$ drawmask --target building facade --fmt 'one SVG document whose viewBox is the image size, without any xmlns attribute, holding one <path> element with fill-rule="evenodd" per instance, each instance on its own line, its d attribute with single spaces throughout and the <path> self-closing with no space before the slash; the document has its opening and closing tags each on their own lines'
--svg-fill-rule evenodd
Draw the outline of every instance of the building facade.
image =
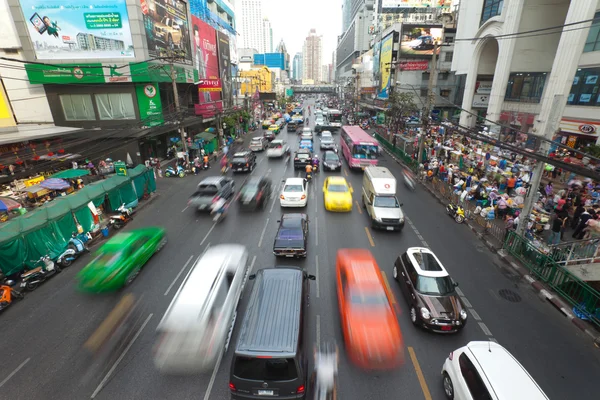
<svg viewBox="0 0 600 400">
<path fill-rule="evenodd" d="M 321 81 L 322 55 L 322 36 L 318 36 L 315 29 L 311 29 L 304 42 L 302 55 L 303 69 L 303 79 L 311 80 L 315 82 Z"/>
<path fill-rule="evenodd" d="M 269 19 L 265 17 L 262 22 L 262 44 L 261 51 L 264 53 L 273 53 L 273 31 Z"/>
<path fill-rule="evenodd" d="M 292 76 L 294 80 L 298 81 L 302 80 L 303 76 L 303 64 L 302 53 L 296 53 L 293 59 L 292 72 Z"/>
<path fill-rule="evenodd" d="M 245 71 L 240 71 L 241 87 L 241 91 L 244 95 L 253 96 L 256 92 L 263 93 L 269 93 L 274 91 L 275 77 L 275 73 L 265 66 L 256 68 Z"/>
<path fill-rule="evenodd" d="M 590 23 L 580 23 L 600 16 L 598 0 L 584 0 L 573 2 L 566 0 L 554 1 L 551 7 L 539 1 L 517 0 L 494 1 L 490 0 L 477 0 L 469 3 L 468 8 L 466 2 L 460 3 L 458 37 L 474 38 L 474 41 L 461 41 L 457 43 L 452 69 L 465 77 L 465 90 L 460 121 L 463 126 L 474 126 L 479 123 L 490 124 L 490 130 L 510 140 L 525 140 L 523 133 L 531 133 L 559 141 L 571 147 L 580 147 L 599 142 L 600 119 L 597 108 L 600 104 L 598 98 L 600 67 L 600 41 L 597 24 L 590 29 Z M 517 32 L 548 28 L 552 26 L 563 26 L 552 32 L 541 31 L 539 35 L 522 35 Z M 513 40 L 500 40 L 499 35 L 512 35 Z M 570 24 L 578 24 L 576 29 L 570 28 Z"/>
<path fill-rule="evenodd" d="M 236 4 L 238 8 L 237 12 L 238 20 L 238 30 L 241 35 L 242 48 L 252 48 L 263 53 L 265 52 L 265 47 L 263 25 L 262 0 L 238 0 Z"/>
</svg>

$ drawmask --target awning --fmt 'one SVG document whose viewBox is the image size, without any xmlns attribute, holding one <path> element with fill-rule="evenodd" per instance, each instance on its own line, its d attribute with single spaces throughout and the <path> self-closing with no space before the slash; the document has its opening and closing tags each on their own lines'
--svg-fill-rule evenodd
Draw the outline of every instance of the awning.
<svg viewBox="0 0 600 400">
<path fill-rule="evenodd" d="M 0 144 L 7 144 L 37 139 L 41 139 L 47 137 L 52 137 L 81 132 L 85 131 L 87 129 L 64 127 L 58 127 L 52 124 L 41 124 L 39 125 L 19 125 L 15 127 L 10 127 L 5 132 L 5 128 L 0 129 Z"/>
<path fill-rule="evenodd" d="M 55 174 L 50 177 L 52 178 L 69 179 L 78 178 L 82 176 L 89 175 L 90 171 L 87 169 L 68 169 L 63 171 L 62 171 Z"/>
<path fill-rule="evenodd" d="M 212 141 L 216 136 L 215 134 L 208 132 L 204 131 L 206 132 L 202 132 L 194 136 L 195 139 L 199 140 Z"/>
</svg>

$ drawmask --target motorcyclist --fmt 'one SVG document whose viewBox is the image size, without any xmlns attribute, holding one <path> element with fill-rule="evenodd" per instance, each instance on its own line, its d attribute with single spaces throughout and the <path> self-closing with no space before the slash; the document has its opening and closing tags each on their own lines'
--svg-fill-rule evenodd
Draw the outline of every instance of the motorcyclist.
<svg viewBox="0 0 600 400">
<path fill-rule="evenodd" d="M 194 166 L 194 173 L 196 176 L 199 172 L 201 168 L 201 162 L 199 157 L 197 156 L 196 156 L 193 162 Z"/>
<path fill-rule="evenodd" d="M 311 176 L 312 176 L 313 168 L 311 164 L 310 163 L 306 165 L 305 169 L 306 175 L 306 179 L 308 179 L 310 175 Z"/>
<path fill-rule="evenodd" d="M 319 349 L 315 348 L 314 353 L 315 365 L 312 379 L 313 395 L 313 399 L 317 400 L 328 399 L 337 399 L 337 383 L 339 356 L 337 345 L 335 342 L 325 342 Z"/>
<path fill-rule="evenodd" d="M 209 160 L 208 154 L 207 156 L 206 153 L 203 157 L 203 163 L 207 168 L 210 167 Z"/>
<path fill-rule="evenodd" d="M 312 160 L 313 169 L 315 173 L 318 172 L 319 166 L 319 160 L 318 155 L 314 155 L 314 156 Z"/>
<path fill-rule="evenodd" d="M 221 218 L 222 218 L 226 211 L 228 207 L 228 203 L 226 199 L 220 197 L 217 201 L 212 204 L 211 209 L 211 215 L 216 214 L 213 220 L 215 222 L 216 222 Z"/>
<path fill-rule="evenodd" d="M 224 173 L 227 169 L 227 161 L 228 163 L 227 156 L 225 155 L 221 158 L 220 163 L 221 171 Z"/>
</svg>

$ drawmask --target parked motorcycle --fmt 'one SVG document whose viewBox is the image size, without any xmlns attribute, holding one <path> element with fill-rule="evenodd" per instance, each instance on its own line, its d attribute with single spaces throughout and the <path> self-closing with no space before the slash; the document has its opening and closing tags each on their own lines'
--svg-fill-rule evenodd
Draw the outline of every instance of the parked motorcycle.
<svg viewBox="0 0 600 400">
<path fill-rule="evenodd" d="M 43 283 L 47 279 L 56 274 L 61 272 L 60 267 L 53 262 L 47 254 L 38 260 L 34 268 L 21 275 L 22 282 L 21 282 L 20 286 L 30 291 L 32 291 L 36 289 L 40 283 Z"/>
<path fill-rule="evenodd" d="M 177 165 L 175 169 L 173 166 L 168 166 L 165 170 L 164 174 L 166 177 L 177 176 L 181 178 L 185 177 L 186 173 L 182 166 Z"/>
<path fill-rule="evenodd" d="M 15 282 L 11 280 L 6 280 L 5 276 L 0 272 L 0 311 L 6 308 L 12 304 L 13 300 L 20 300 L 24 298 L 24 294 L 21 292 L 13 289 Z"/>
<path fill-rule="evenodd" d="M 113 226 L 116 230 L 122 228 L 125 224 L 133 219 L 132 214 L 132 208 L 125 208 L 125 202 L 116 210 L 120 213 L 109 216 L 109 224 Z"/>
<path fill-rule="evenodd" d="M 453 203 L 449 203 L 446 208 L 447 213 L 459 224 L 464 222 L 466 218 L 464 210 L 461 206 L 452 204 Z"/>
<path fill-rule="evenodd" d="M 62 267 L 69 267 L 72 263 L 75 260 L 82 254 L 85 252 L 89 252 L 89 249 L 82 239 L 75 233 L 73 233 L 68 245 L 68 247 L 58 258 L 56 263 Z"/>
</svg>

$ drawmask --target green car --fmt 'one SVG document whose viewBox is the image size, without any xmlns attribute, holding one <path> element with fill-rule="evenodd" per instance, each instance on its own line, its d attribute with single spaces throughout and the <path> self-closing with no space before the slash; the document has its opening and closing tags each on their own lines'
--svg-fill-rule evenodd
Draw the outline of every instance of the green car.
<svg viewBox="0 0 600 400">
<path fill-rule="evenodd" d="M 166 244 L 167 240 L 165 229 L 158 227 L 150 227 L 119 233 L 111 238 L 94 253 L 94 259 L 78 273 L 79 289 L 90 292 L 100 292 L 117 290 L 127 285 L 131 284 L 147 261 Z"/>
</svg>

